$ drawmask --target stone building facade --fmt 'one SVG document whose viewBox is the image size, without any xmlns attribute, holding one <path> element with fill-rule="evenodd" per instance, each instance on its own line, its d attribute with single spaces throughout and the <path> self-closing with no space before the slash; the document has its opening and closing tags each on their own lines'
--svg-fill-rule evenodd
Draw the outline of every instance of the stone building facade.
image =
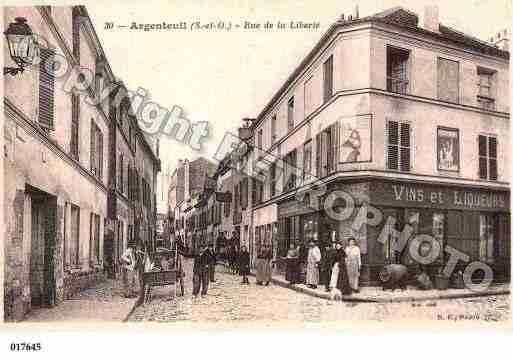
<svg viewBox="0 0 513 359">
<path fill-rule="evenodd" d="M 105 278 L 105 271 L 112 261 L 109 257 L 109 232 L 113 229 L 111 188 L 114 182 L 111 175 L 116 168 L 110 156 L 116 147 L 108 101 L 100 101 L 100 89 L 115 80 L 86 9 L 81 6 L 50 7 L 35 6 L 31 7 L 4 7 L 4 24 L 8 25 L 17 17 L 23 17 L 37 36 L 41 53 L 41 62 L 14 76 L 4 76 L 4 210 L 3 244 L 5 249 L 4 266 L 4 319 L 9 320 L 20 320 L 34 307 L 44 307 L 56 305 L 76 292 Z M 141 169 L 150 184 L 150 197 L 154 195 L 154 183 L 159 161 L 147 146 L 139 129 L 140 156 L 135 166 Z M 79 73 L 91 73 L 92 80 L 86 88 L 79 79 Z M 13 66 L 7 46 L 4 46 L 4 66 Z"/>
<path fill-rule="evenodd" d="M 385 223 L 374 225 L 367 223 L 356 230 L 351 225 L 359 208 L 372 205 L 394 221 L 393 229 L 400 232 L 406 223 L 413 225 L 417 233 L 427 233 L 438 239 L 443 247 L 450 245 L 468 254 L 471 261 L 484 261 L 494 269 L 497 279 L 509 278 L 510 240 L 509 162 L 507 156 L 509 145 L 509 53 L 505 49 L 463 34 L 439 23 L 436 9 L 429 8 L 424 25 L 420 27 L 418 15 L 401 8 L 393 8 L 378 14 L 362 18 L 341 19 L 333 24 L 251 125 L 252 143 L 259 150 L 255 162 L 265 162 L 266 175 L 262 198 L 253 208 L 255 247 L 262 236 L 278 241 L 277 257 L 284 256 L 290 242 L 316 240 L 322 246 L 330 243 L 332 238 L 357 238 L 363 258 L 362 282 L 375 284 L 380 269 L 387 263 L 411 263 L 377 241 Z M 324 208 L 329 195 L 336 191 L 344 192 L 355 201 L 356 211 L 342 219 L 328 215 Z M 328 209 L 336 212 L 344 208 L 344 201 L 328 204 Z M 447 261 L 442 255 L 435 264 L 433 272 Z"/>
</svg>

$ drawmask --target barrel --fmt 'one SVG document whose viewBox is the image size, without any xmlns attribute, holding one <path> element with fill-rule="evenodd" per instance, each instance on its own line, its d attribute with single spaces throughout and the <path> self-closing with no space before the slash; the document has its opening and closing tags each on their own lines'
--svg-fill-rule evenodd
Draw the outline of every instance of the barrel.
<svg viewBox="0 0 513 359">
<path fill-rule="evenodd" d="M 384 283 L 391 284 L 397 283 L 403 279 L 407 274 L 407 266 L 400 264 L 388 264 L 380 271 L 379 276 L 380 280 Z"/>
</svg>

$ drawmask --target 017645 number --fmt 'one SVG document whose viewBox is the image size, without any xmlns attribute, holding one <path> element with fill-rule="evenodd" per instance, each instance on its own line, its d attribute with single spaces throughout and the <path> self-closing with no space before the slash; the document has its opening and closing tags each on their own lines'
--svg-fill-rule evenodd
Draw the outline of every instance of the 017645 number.
<svg viewBox="0 0 513 359">
<path fill-rule="evenodd" d="M 13 351 L 28 351 L 26 352 L 33 351 L 40 351 L 41 349 L 41 343 L 11 343 L 10 346 L 10 350 Z"/>
</svg>

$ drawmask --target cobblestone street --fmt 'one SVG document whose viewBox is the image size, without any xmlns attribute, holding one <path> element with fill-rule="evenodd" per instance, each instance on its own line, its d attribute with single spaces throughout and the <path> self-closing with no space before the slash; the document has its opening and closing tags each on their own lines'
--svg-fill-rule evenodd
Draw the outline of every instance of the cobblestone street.
<svg viewBox="0 0 513 359">
<path fill-rule="evenodd" d="M 272 284 L 268 287 L 255 285 L 254 278 L 250 277 L 251 285 L 242 286 L 240 277 L 226 273 L 224 266 L 217 266 L 216 281 L 210 285 L 208 295 L 204 297 L 192 298 L 191 293 L 192 289 L 191 278 L 192 260 L 187 260 L 184 264 L 186 271 L 186 283 L 185 296 L 170 300 L 171 287 L 158 288 L 154 290 L 151 303 L 138 307 L 129 319 L 131 321 L 147 321 L 170 322 L 188 321 L 193 322 L 263 321 L 281 321 L 285 320 L 315 322 L 323 322 L 341 320 L 437 320 L 500 321 L 507 320 L 510 315 L 509 296 L 504 295 L 475 298 L 401 303 L 348 303 L 325 300 L 300 293 Z"/>
</svg>

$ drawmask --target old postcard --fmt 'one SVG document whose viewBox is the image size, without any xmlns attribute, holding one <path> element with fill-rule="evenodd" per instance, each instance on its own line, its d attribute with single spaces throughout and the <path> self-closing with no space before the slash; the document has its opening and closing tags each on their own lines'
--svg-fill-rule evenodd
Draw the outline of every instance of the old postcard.
<svg viewBox="0 0 513 359">
<path fill-rule="evenodd" d="M 330 326 L 381 322 L 413 325 L 428 322 L 435 326 L 507 325 L 510 321 L 511 246 L 509 30 L 512 2 L 483 0 L 446 2 L 349 0 L 345 1 L 188 1 L 88 1 L 83 4 L 3 6 L 3 114 L 0 128 L 3 147 L 0 231 L 3 242 L 3 317 L 6 327 L 100 323 L 127 326 L 159 322 L 175 327 L 194 325 L 242 326 L 252 324 L 315 323 Z M 11 343 L 11 351 L 38 351 L 37 343 Z"/>
</svg>

